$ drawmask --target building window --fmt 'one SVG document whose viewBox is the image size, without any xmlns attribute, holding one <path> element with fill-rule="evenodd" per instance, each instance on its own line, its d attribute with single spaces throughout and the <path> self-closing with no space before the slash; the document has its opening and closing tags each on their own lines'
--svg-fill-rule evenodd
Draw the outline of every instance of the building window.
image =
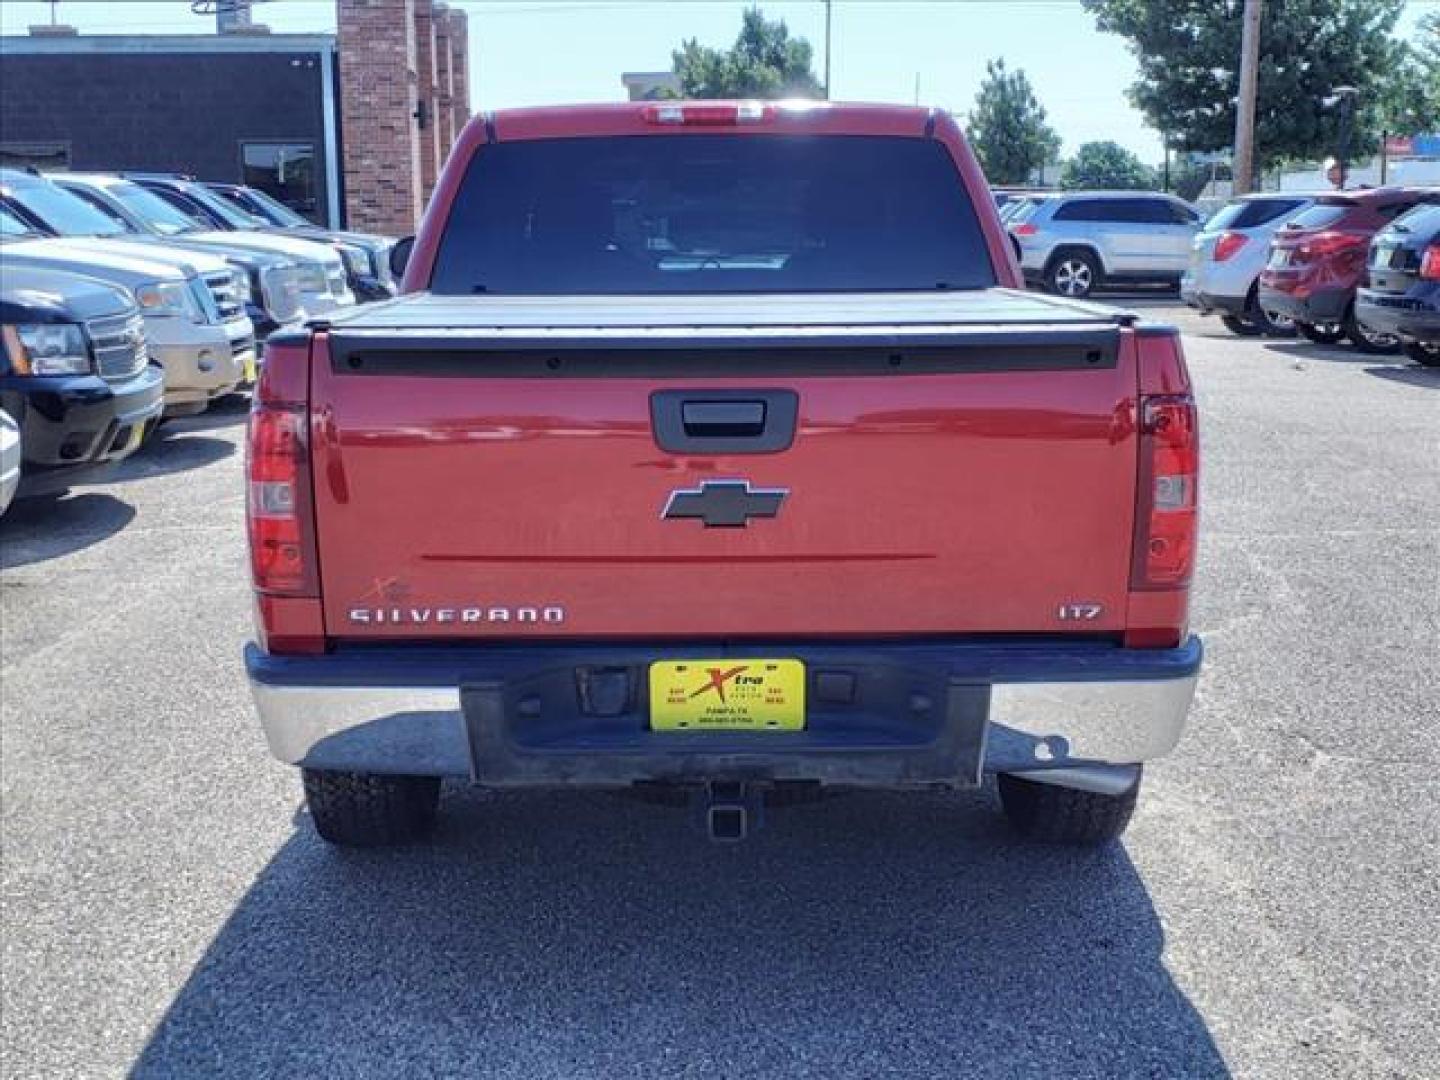
<svg viewBox="0 0 1440 1080">
<path fill-rule="evenodd" d="M 313 143 L 289 142 L 248 142 L 241 145 L 242 184 L 262 190 L 299 213 L 314 220 L 319 221 L 319 205 L 317 190 L 315 147 Z"/>
<path fill-rule="evenodd" d="M 50 142 L 18 142 L 6 141 L 0 143 L 0 167 L 23 169 L 32 167 L 44 171 L 64 171 L 70 168 L 70 143 Z"/>
</svg>

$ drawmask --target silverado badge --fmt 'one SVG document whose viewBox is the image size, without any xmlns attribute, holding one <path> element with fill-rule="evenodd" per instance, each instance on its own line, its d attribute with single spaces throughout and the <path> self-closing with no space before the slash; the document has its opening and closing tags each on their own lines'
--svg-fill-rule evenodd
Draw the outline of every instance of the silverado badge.
<svg viewBox="0 0 1440 1080">
<path fill-rule="evenodd" d="M 775 517 L 788 492 L 785 488 L 752 488 L 747 480 L 715 480 L 703 482 L 698 489 L 677 489 L 671 492 L 661 515 L 663 519 L 699 519 L 708 527 L 746 527 L 751 517 Z"/>
</svg>

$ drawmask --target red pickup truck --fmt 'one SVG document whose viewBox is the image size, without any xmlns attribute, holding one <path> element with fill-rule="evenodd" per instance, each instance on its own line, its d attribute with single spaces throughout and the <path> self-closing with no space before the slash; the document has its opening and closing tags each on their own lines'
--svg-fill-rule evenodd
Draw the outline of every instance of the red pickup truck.
<svg viewBox="0 0 1440 1080">
<path fill-rule="evenodd" d="M 260 630 L 245 663 L 272 753 L 301 768 L 313 822 L 327 841 L 361 844 L 405 840 L 432 824 L 444 776 L 495 786 L 655 787 L 691 799 L 712 838 L 742 838 L 774 795 L 834 787 L 965 788 L 997 774 L 1001 806 L 1027 837 L 1092 844 L 1120 835 L 1134 807 L 1143 765 L 1178 742 L 1202 658 L 1186 617 L 1196 541 L 1198 453 L 1195 406 L 1176 330 L 1099 306 L 1026 293 L 986 185 L 955 121 L 943 112 L 903 107 L 729 103 L 638 103 L 498 112 L 472 121 L 453 152 L 407 261 L 402 297 L 271 339 L 249 429 L 249 535 Z"/>
</svg>

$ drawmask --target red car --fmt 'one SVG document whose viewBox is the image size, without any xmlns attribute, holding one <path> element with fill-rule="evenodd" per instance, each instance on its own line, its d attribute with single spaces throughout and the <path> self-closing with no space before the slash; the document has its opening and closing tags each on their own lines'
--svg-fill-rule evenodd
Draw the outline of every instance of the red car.
<svg viewBox="0 0 1440 1080">
<path fill-rule="evenodd" d="M 1368 248 L 1373 237 L 1393 219 L 1425 201 L 1440 201 L 1440 192 L 1435 189 L 1379 188 L 1324 195 L 1280 230 L 1272 241 L 1268 263 L 1259 280 L 1261 308 L 1292 318 L 1303 335 L 1317 343 L 1334 344 L 1347 337 L 1361 352 L 1388 353 L 1400 350 L 1398 337 L 1370 328 L 1355 317 L 1356 290 L 1364 281 Z"/>
<path fill-rule="evenodd" d="M 665 787 L 687 793 L 713 839 L 742 838 L 768 796 L 797 787 L 972 788 L 995 774 L 1003 807 L 1024 836 L 1086 844 L 1115 838 L 1131 816 L 1145 762 L 1169 753 L 1180 737 L 1202 656 L 1187 615 L 1197 527 L 1198 444 L 1195 405 L 1176 329 L 1093 304 L 1027 293 L 982 176 L 953 117 L 911 107 L 673 102 L 504 111 L 472 120 L 451 155 L 416 242 L 397 245 L 405 296 L 271 340 L 249 432 L 249 530 L 260 637 L 246 654 L 248 673 L 272 753 L 301 768 L 314 826 L 330 842 L 366 844 L 411 837 L 431 824 L 444 776 L 496 787 Z"/>
</svg>

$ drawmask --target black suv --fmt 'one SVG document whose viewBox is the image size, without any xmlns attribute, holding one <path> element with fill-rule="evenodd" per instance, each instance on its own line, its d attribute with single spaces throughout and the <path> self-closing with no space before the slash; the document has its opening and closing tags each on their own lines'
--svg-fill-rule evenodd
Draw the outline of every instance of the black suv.
<svg viewBox="0 0 1440 1080">
<path fill-rule="evenodd" d="M 1400 336 L 1409 357 L 1425 366 L 1440 367 L 1440 205 L 1423 205 L 1401 216 L 1376 235 L 1369 249 L 1366 286 L 1357 290 L 1356 317 L 1369 327 Z"/>
<path fill-rule="evenodd" d="M 143 321 L 132 298 L 119 288 L 77 274 L 5 264 L 0 255 L 0 325 L 4 346 L 0 362 L 0 406 L 19 426 L 22 444 L 22 474 L 18 496 L 53 493 L 77 482 L 96 479 L 96 473 L 134 452 L 157 426 L 163 409 L 164 371 L 149 360 Z"/>
</svg>

